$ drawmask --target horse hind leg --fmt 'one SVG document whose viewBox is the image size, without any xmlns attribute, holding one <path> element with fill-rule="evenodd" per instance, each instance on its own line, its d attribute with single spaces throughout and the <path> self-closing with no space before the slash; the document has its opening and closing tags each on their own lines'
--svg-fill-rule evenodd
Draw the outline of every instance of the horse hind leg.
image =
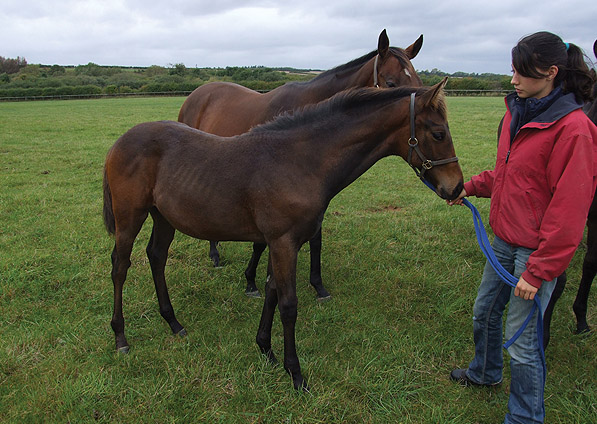
<svg viewBox="0 0 597 424">
<path fill-rule="evenodd" d="M 168 250 L 174 237 L 175 230 L 163 217 L 155 208 L 151 212 L 154 223 L 151 236 L 146 251 L 150 264 L 161 315 L 169 325 L 173 333 L 182 337 L 186 335 L 186 331 L 180 323 L 176 319 L 169 295 L 165 279 L 165 268 L 168 254 Z"/>
<path fill-rule="evenodd" d="M 112 267 L 111 275 L 114 287 L 114 304 L 113 315 L 111 321 L 111 326 L 115 335 L 115 342 L 117 351 L 123 353 L 129 352 L 129 345 L 126 338 L 124 330 L 125 326 L 122 307 L 123 307 L 123 286 L 126 279 L 128 270 L 131 264 L 130 258 L 135 238 L 139 232 L 147 216 L 146 213 L 126 222 L 124 219 L 116 225 L 115 240 L 115 245 L 111 255 Z"/>
</svg>

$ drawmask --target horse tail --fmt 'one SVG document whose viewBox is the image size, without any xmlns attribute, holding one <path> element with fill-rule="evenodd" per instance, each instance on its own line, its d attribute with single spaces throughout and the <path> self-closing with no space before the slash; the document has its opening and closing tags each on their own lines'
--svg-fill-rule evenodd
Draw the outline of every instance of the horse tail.
<svg viewBox="0 0 597 424">
<path fill-rule="evenodd" d="M 104 201 L 103 206 L 103 217 L 105 226 L 108 233 L 112 235 L 115 234 L 115 219 L 112 207 L 112 197 L 110 187 L 107 178 L 106 170 L 104 167 L 103 186 L 103 197 Z"/>
</svg>

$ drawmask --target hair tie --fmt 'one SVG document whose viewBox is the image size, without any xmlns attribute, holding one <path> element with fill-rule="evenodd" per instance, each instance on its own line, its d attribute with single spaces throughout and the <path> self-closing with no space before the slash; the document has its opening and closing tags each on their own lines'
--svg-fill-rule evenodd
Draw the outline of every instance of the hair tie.
<svg viewBox="0 0 597 424">
<path fill-rule="evenodd" d="M 564 43 L 567 51 L 569 50 L 570 44 L 568 43 Z"/>
</svg>

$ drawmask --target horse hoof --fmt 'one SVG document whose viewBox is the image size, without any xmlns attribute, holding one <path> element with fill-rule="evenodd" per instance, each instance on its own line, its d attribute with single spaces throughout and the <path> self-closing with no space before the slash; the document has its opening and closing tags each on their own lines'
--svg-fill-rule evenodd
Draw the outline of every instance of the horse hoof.
<svg viewBox="0 0 597 424">
<path fill-rule="evenodd" d="M 124 346 L 119 348 L 118 347 L 117 352 L 120 354 L 128 354 L 130 349 L 129 346 Z"/>
<path fill-rule="evenodd" d="M 301 378 L 299 381 L 293 381 L 294 389 L 300 392 L 306 393 L 310 393 L 310 388 L 305 380 Z"/>
<path fill-rule="evenodd" d="M 331 294 L 326 296 L 316 298 L 319 303 L 324 303 L 329 302 L 332 298 Z"/>
<path fill-rule="evenodd" d="M 575 334 L 579 335 L 588 334 L 592 332 L 591 328 L 587 325 L 583 326 L 581 326 L 577 327 Z"/>
<path fill-rule="evenodd" d="M 245 295 L 250 298 L 261 298 L 261 295 L 259 291 L 257 290 L 253 291 L 245 291 Z"/>
<path fill-rule="evenodd" d="M 182 329 L 177 333 L 175 334 L 181 338 L 185 337 L 186 335 L 187 337 L 187 333 L 185 329 L 184 328 Z"/>
</svg>

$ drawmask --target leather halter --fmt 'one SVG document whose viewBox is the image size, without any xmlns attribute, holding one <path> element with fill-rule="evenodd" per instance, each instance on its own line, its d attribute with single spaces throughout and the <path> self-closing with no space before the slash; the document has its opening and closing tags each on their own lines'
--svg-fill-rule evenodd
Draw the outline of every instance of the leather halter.
<svg viewBox="0 0 597 424">
<path fill-rule="evenodd" d="M 436 160 L 430 160 L 426 158 L 420 149 L 418 140 L 415 135 L 415 93 L 413 92 L 410 98 L 410 137 L 408 141 L 409 149 L 407 158 L 407 162 L 415 172 L 418 177 L 422 180 L 425 180 L 424 176 L 425 172 L 435 166 L 442 165 L 458 161 L 458 157 L 454 157 L 446 159 Z M 422 163 L 420 172 L 412 163 L 412 156 L 413 150 L 417 154 Z"/>
</svg>

